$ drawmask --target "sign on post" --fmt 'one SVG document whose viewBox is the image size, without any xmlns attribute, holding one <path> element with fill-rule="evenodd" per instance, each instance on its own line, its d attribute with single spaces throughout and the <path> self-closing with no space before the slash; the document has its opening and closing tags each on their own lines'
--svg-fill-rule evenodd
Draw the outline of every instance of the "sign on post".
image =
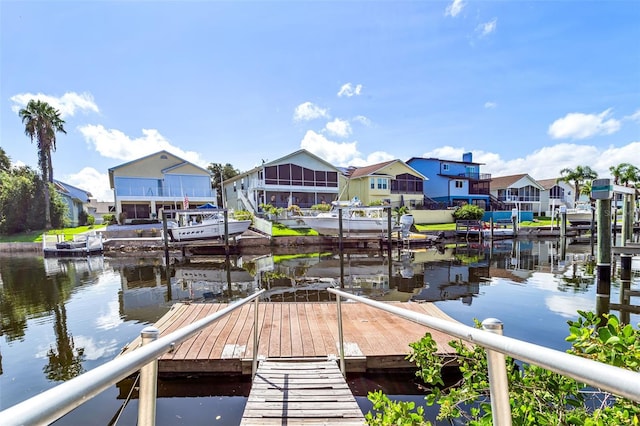
<svg viewBox="0 0 640 426">
<path fill-rule="evenodd" d="M 613 194 L 613 186 L 610 179 L 604 178 L 606 179 L 596 179 L 592 180 L 591 193 L 591 198 L 596 199 L 604 200 L 612 198 Z"/>
</svg>

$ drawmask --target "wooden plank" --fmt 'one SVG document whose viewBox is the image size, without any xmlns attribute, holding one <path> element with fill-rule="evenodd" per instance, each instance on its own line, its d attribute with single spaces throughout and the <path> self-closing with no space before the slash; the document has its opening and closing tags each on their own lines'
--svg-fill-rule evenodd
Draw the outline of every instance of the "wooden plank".
<svg viewBox="0 0 640 426">
<path fill-rule="evenodd" d="M 291 303 L 282 303 L 280 336 L 280 357 L 291 357 L 293 349 L 292 346 L 292 318 L 290 314 L 291 308 Z"/>
<path fill-rule="evenodd" d="M 298 425 L 342 423 L 346 420 L 350 424 L 365 425 L 364 417 L 335 361 L 302 362 L 262 361 L 258 369 L 243 415 L 241 425 L 276 424 Z"/>
<path fill-rule="evenodd" d="M 308 304 L 304 303 L 305 304 L 296 304 L 299 327 L 302 341 L 302 357 L 311 357 L 316 356 L 316 352 L 311 329 L 309 322 L 309 319 L 307 315 L 307 308 Z"/>
</svg>

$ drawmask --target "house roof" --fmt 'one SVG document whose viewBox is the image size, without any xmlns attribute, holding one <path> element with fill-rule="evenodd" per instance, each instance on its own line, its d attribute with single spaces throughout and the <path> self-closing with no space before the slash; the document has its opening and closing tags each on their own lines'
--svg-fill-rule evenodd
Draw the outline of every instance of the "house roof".
<svg viewBox="0 0 640 426">
<path fill-rule="evenodd" d="M 376 172 L 378 172 L 387 166 L 400 160 L 393 160 L 385 162 L 362 167 L 358 167 L 354 169 L 350 174 L 349 178 L 358 178 L 375 174 L 381 174 Z"/>
<path fill-rule="evenodd" d="M 57 191 L 62 193 L 66 195 L 75 200 L 77 200 L 83 203 L 88 203 L 90 198 L 93 197 L 91 193 L 87 191 L 65 183 L 54 179 L 54 184 Z"/>
<path fill-rule="evenodd" d="M 165 150 L 162 150 L 133 160 L 128 162 L 117 165 L 108 169 L 110 173 L 114 170 L 139 162 L 143 161 L 151 157 L 161 154 L 166 154 L 171 156 L 180 161 L 168 168 L 176 167 L 185 164 L 190 164 L 204 171 L 205 172 L 210 174 L 209 170 L 199 166 Z"/>
<path fill-rule="evenodd" d="M 527 174 L 520 174 L 498 177 L 492 178 L 490 182 L 490 186 L 492 191 L 498 189 L 505 189 L 511 187 L 515 183 L 520 180 L 524 178 L 528 178 L 532 183 L 541 189 L 545 189 L 537 181 Z"/>
<path fill-rule="evenodd" d="M 355 179 L 373 175 L 390 175 L 384 172 L 383 169 L 394 163 L 400 163 L 413 171 L 413 172 L 424 180 L 428 180 L 428 178 L 403 161 L 397 159 L 389 161 L 362 167 L 354 167 L 348 168 L 344 174 L 350 179 L 357 178 Z"/>
</svg>

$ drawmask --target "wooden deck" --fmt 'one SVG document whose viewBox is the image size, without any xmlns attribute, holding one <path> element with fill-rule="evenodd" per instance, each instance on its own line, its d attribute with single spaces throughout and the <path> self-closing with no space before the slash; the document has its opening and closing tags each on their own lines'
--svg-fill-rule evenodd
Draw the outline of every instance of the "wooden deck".
<svg viewBox="0 0 640 426">
<path fill-rule="evenodd" d="M 335 361 L 300 362 L 261 360 L 244 411 L 241 426 L 264 425 L 325 425 L 329 424 L 350 425 L 365 425 L 364 416 L 348 386 Z"/>
<path fill-rule="evenodd" d="M 410 352 L 409 343 L 417 341 L 429 330 L 437 343 L 441 354 L 453 356 L 454 352 L 447 343 L 451 338 L 445 334 L 431 330 L 426 327 L 362 304 L 343 302 L 342 309 L 346 372 L 380 371 L 414 367 L 404 357 Z M 325 358 L 338 355 L 337 305 L 332 302 L 290 303 L 280 302 L 260 302 L 259 307 L 259 337 L 258 356 L 265 359 L 284 358 L 294 359 L 306 358 Z M 250 303 L 236 310 L 205 329 L 195 336 L 176 346 L 175 350 L 159 358 L 159 373 L 183 374 L 226 373 L 251 374 L 253 345 L 254 304 Z M 208 303 L 186 304 L 177 304 L 155 324 L 162 336 L 224 308 L 226 304 Z M 405 309 L 454 321 L 431 303 L 390 302 Z M 139 337 L 122 350 L 123 354 L 139 346 Z"/>
</svg>

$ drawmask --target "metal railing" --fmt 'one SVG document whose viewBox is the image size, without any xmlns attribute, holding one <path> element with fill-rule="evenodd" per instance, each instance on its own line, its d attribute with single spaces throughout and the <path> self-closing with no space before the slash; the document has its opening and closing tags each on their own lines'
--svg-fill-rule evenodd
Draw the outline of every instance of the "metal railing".
<svg viewBox="0 0 640 426">
<path fill-rule="evenodd" d="M 483 330 L 450 321 L 411 311 L 381 302 L 354 295 L 334 288 L 328 288 L 329 292 L 335 294 L 337 298 L 339 337 L 340 365 L 344 375 L 344 347 L 342 327 L 341 298 L 353 300 L 393 314 L 485 348 L 487 352 L 491 400 L 494 425 L 511 425 L 511 418 L 506 371 L 505 355 L 574 379 L 580 382 L 640 403 L 640 373 L 613 366 L 516 339 L 502 336 L 502 322 L 492 318 L 482 321 Z"/>
<path fill-rule="evenodd" d="M 191 324 L 158 339 L 159 331 L 154 327 L 146 327 L 141 334 L 143 345 L 135 350 L 9 408 L 0 412 L 0 423 L 7 426 L 14 425 L 48 424 L 53 422 L 121 380 L 140 370 L 140 379 L 138 425 L 155 425 L 155 401 L 157 385 L 157 361 L 160 356 L 174 349 L 176 345 L 183 342 L 208 326 L 251 301 L 255 301 L 254 314 L 254 336 L 252 374 L 255 375 L 257 364 L 258 340 L 258 308 L 259 296 L 266 290 L 262 289 L 243 299 Z"/>
</svg>

